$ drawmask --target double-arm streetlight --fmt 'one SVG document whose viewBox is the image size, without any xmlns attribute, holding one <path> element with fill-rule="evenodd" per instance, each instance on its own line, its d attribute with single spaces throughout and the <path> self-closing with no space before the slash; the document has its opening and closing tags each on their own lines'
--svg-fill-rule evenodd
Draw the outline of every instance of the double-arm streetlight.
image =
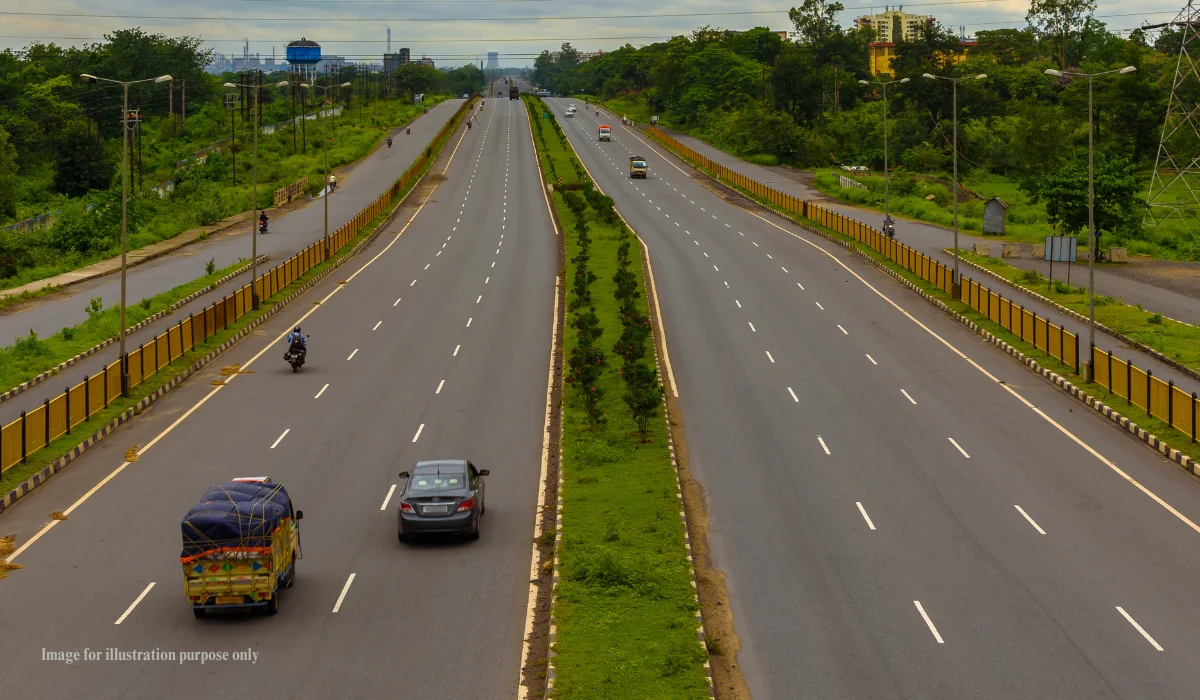
<svg viewBox="0 0 1200 700">
<path fill-rule="evenodd" d="M 325 120 L 326 124 L 326 136 L 324 140 L 324 164 L 325 176 L 323 197 L 324 201 L 324 244 L 326 258 L 330 257 L 330 248 L 328 224 L 328 204 L 331 193 L 329 189 L 330 181 L 330 175 L 328 163 L 328 147 L 329 137 L 328 121 L 331 115 L 327 115 Z M 300 88 L 319 90 L 327 93 L 331 90 L 338 87 L 349 87 L 351 83 L 347 82 L 338 85 L 320 86 L 302 83 Z M 332 103 L 329 108 L 332 110 Z"/>
<path fill-rule="evenodd" d="M 89 83 L 107 82 L 123 85 L 122 135 L 123 145 L 122 182 L 121 263 L 120 309 L 119 316 L 119 352 L 121 359 L 120 386 L 122 396 L 128 396 L 129 385 L 128 362 L 126 352 L 126 281 L 127 259 L 127 207 L 129 172 L 128 103 L 129 85 L 148 82 L 160 83 L 172 81 L 172 75 L 163 75 L 158 77 L 132 81 L 122 81 L 102 78 L 89 74 L 81 74 L 80 78 Z"/>
<path fill-rule="evenodd" d="M 257 206 L 257 153 L 258 133 L 261 127 L 259 123 L 259 93 L 262 86 L 258 84 L 238 84 L 226 82 L 223 87 L 230 88 L 247 88 L 251 90 L 254 96 L 254 113 L 253 124 L 254 136 L 253 143 L 252 190 L 252 217 L 251 221 L 252 261 L 251 293 L 252 297 L 252 309 L 257 310 L 260 302 L 256 284 L 257 276 L 256 272 L 257 254 L 256 248 L 258 211 Z M 283 88 L 289 85 L 288 81 L 282 81 L 275 84 L 276 88 Z"/>
<path fill-rule="evenodd" d="M 958 209 L 957 205 L 958 189 L 957 164 L 958 151 L 957 146 L 958 127 L 957 116 L 957 88 L 959 81 L 964 78 L 955 78 L 924 73 L 922 77 L 935 80 L 945 80 L 951 82 L 953 86 L 953 101 L 952 105 L 953 119 L 953 200 L 953 244 L 954 254 L 952 284 L 952 296 L 957 300 L 960 295 L 959 264 L 958 221 Z M 977 81 L 987 79 L 987 74 L 979 74 L 968 79 Z"/>
<path fill-rule="evenodd" d="M 1127 74 L 1137 71 L 1135 66 L 1127 66 L 1123 68 L 1091 74 L 1076 72 L 1068 72 L 1051 69 L 1045 71 L 1046 75 L 1061 78 L 1065 76 L 1088 79 L 1088 115 L 1089 137 L 1088 145 L 1089 153 L 1088 188 L 1089 280 L 1089 338 L 1085 377 L 1088 382 L 1092 381 L 1094 376 L 1095 306 L 1094 264 L 1098 251 L 1098 242 L 1094 221 L 1093 145 L 1093 82 L 1096 77 L 1112 74 Z"/>
<path fill-rule="evenodd" d="M 884 142 L 884 169 L 885 191 L 885 223 L 890 217 L 890 205 L 888 183 L 889 178 L 888 167 L 887 113 L 887 86 L 894 84 L 902 84 L 910 82 L 910 78 L 901 78 L 903 79 L 884 82 L 885 81 L 877 81 L 871 82 L 863 80 L 857 81 L 863 85 L 877 85 L 882 87 L 883 95 L 883 120 Z"/>
</svg>

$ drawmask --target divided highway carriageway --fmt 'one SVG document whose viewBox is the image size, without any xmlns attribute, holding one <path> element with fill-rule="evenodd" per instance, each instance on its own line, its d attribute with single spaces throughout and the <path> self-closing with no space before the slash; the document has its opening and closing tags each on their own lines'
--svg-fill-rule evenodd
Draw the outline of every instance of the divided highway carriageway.
<svg viewBox="0 0 1200 700">
<path fill-rule="evenodd" d="M 592 176 L 648 246 L 671 358 L 691 470 L 708 495 L 715 566 L 724 572 L 741 646 L 740 664 L 754 698 L 1200 698 L 1200 670 L 1192 651 L 1200 641 L 1200 610 L 1191 587 L 1200 571 L 1200 490 L 1192 479 L 848 251 L 760 210 L 744 208 L 700 184 L 693 171 L 608 112 L 582 106 L 574 118 L 563 118 L 570 99 L 547 100 Z M 631 156 L 647 158 L 649 178 L 628 178 Z M 597 141 L 599 123 L 613 125 L 612 142 Z"/>
<path fill-rule="evenodd" d="M 427 189 L 366 249 L 189 382 L 4 514 L 0 530 L 19 534 L 13 562 L 25 566 L 0 582 L 0 696 L 25 700 L 211 697 L 364 698 L 517 698 L 544 427 L 555 287 L 556 237 L 539 182 L 524 104 L 490 99 L 469 132 L 464 125 L 448 142 Z M 280 614 L 196 620 L 188 609 L 179 562 L 181 517 L 209 485 L 234 477 L 268 475 L 286 487 L 303 517 L 296 585 L 282 593 Z M 429 458 L 468 458 L 490 473 L 480 541 L 397 543 L 398 472 Z M 99 663 L 43 662 L 42 652 L 110 649 L 254 651 L 257 661 Z M 310 335 L 308 362 L 296 375 L 283 360 L 283 336 L 297 323 Z M 214 387 L 221 366 L 234 364 L 245 371 Z M 136 443 L 143 451 L 137 462 L 125 464 L 123 454 Z M 67 511 L 68 521 L 49 521 L 55 510 Z"/>
</svg>

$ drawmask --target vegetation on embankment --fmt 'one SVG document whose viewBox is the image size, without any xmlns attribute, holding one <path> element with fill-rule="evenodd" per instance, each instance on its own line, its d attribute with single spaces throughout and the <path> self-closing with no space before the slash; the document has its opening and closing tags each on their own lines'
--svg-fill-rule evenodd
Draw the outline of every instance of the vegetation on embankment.
<svg viewBox="0 0 1200 700">
<path fill-rule="evenodd" d="M 693 589 L 674 469 L 661 413 L 662 390 L 657 373 L 639 242 L 617 217 L 611 200 L 591 187 L 554 117 L 539 119 L 546 110 L 539 99 L 527 96 L 545 180 L 555 184 L 553 202 L 566 244 L 568 329 L 564 338 L 566 388 L 562 408 L 562 543 L 557 555 L 560 571 L 553 614 L 557 628 L 555 695 L 579 699 L 694 699 L 707 697 L 706 655 L 697 638 L 696 597 Z"/>
</svg>

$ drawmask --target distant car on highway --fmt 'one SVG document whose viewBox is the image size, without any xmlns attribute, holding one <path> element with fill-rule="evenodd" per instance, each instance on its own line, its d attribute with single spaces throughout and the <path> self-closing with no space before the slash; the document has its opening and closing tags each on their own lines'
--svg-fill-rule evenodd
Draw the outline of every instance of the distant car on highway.
<svg viewBox="0 0 1200 700">
<path fill-rule="evenodd" d="M 398 506 L 398 540 L 406 543 L 414 534 L 466 534 L 472 539 L 479 539 L 481 518 L 485 511 L 485 485 L 483 477 L 489 474 L 488 469 L 478 470 L 469 460 L 436 460 L 419 462 L 409 471 L 400 471 L 399 476 L 407 480 Z"/>
<path fill-rule="evenodd" d="M 462 100 L 463 99 L 468 99 L 469 97 L 470 96 L 466 93 L 465 93 L 461 95 Z"/>
</svg>

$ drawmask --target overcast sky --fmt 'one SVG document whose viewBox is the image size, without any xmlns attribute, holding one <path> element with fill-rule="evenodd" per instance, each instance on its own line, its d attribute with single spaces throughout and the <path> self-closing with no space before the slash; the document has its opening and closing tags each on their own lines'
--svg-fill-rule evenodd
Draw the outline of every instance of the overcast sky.
<svg viewBox="0 0 1200 700">
<path fill-rule="evenodd" d="M 457 65 L 487 57 L 488 50 L 500 52 L 502 66 L 528 66 L 540 50 L 555 49 L 566 40 L 582 51 L 648 44 L 707 25 L 731 30 L 765 26 L 775 30 L 792 29 L 787 17 L 789 5 L 752 0 L 682 0 L 673 4 L 651 0 L 609 0 L 601 3 L 555 0 L 210 0 L 200 3 L 171 0 L 0 0 L 0 48 L 18 49 L 38 40 L 78 46 L 101 38 L 105 32 L 139 26 L 147 31 L 200 37 L 219 52 L 241 55 L 243 39 L 250 40 L 250 52 L 270 56 L 273 47 L 281 60 L 287 43 L 302 36 L 320 42 L 324 54 L 343 55 L 354 61 L 378 61 L 386 46 L 386 27 L 392 27 L 392 48 L 409 47 L 414 56 L 429 55 L 440 65 Z M 955 31 L 961 24 L 969 36 L 980 30 L 1023 26 L 1029 0 L 921 0 L 903 6 L 911 13 L 932 15 Z M 1182 6 L 1182 0 L 1100 0 L 1096 14 L 1111 28 L 1128 30 L 1146 23 L 1170 22 Z M 847 0 L 841 21 L 848 26 L 855 16 L 884 10 L 884 4 L 870 5 L 871 0 Z"/>
</svg>

